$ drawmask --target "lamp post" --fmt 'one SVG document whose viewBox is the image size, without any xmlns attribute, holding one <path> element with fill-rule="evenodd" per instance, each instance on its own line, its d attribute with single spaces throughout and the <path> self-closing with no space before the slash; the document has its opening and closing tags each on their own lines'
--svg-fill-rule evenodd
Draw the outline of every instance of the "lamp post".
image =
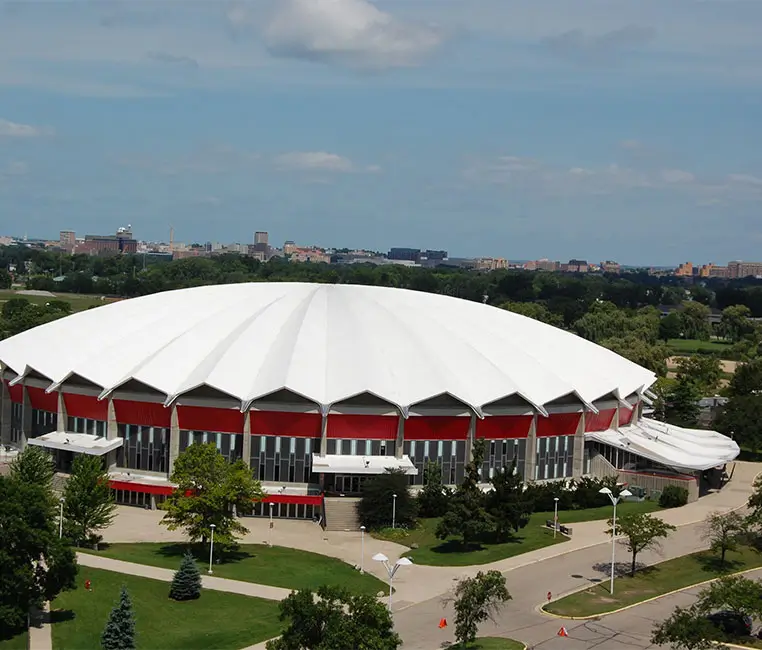
<svg viewBox="0 0 762 650">
<path fill-rule="evenodd" d="M 361 535 L 361 563 L 360 570 L 361 574 L 364 573 L 364 536 L 366 528 L 364 525 L 360 527 Z"/>
<path fill-rule="evenodd" d="M 406 557 L 402 557 L 397 560 L 393 566 L 389 564 L 389 558 L 382 553 L 378 553 L 371 558 L 375 561 L 381 562 L 386 569 L 389 577 L 389 593 L 388 608 L 391 613 L 392 609 L 393 578 L 400 566 L 409 566 L 413 564 L 411 560 Z"/>
<path fill-rule="evenodd" d="M 59 539 L 62 539 L 63 517 L 64 499 L 62 495 L 59 500 L 60 505 L 59 520 Z"/>
<path fill-rule="evenodd" d="M 556 538 L 558 526 L 558 506 L 559 498 L 555 496 L 554 501 L 554 536 L 553 534 L 554 539 Z"/>
<path fill-rule="evenodd" d="M 599 493 L 607 495 L 610 499 L 613 506 L 612 531 L 612 555 L 611 564 L 610 587 L 610 594 L 613 595 L 614 591 L 615 562 L 616 512 L 617 504 L 622 498 L 632 496 L 632 494 L 629 490 L 625 489 L 620 492 L 618 496 L 614 496 L 613 492 L 607 487 L 599 489 Z"/>
<path fill-rule="evenodd" d="M 396 503 L 397 495 L 396 493 L 392 495 L 393 499 L 392 523 L 392 529 L 395 529 L 396 525 Z"/>
<path fill-rule="evenodd" d="M 209 564 L 208 573 L 210 576 L 213 572 L 212 568 L 213 558 L 214 538 L 215 528 L 216 528 L 215 524 L 210 524 L 211 532 L 210 550 L 209 559 Z"/>
<path fill-rule="evenodd" d="M 269 506 L 269 519 L 268 542 L 268 546 L 272 546 L 271 539 L 272 535 L 273 523 L 273 509 L 274 503 L 270 501 Z"/>
</svg>

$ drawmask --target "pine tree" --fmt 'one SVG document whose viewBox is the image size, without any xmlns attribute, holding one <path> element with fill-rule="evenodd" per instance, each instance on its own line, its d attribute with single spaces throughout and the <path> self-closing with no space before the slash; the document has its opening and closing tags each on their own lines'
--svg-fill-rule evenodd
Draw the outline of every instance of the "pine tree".
<svg viewBox="0 0 762 650">
<path fill-rule="evenodd" d="M 183 601 L 197 599 L 201 596 L 201 576 L 197 565 L 191 553 L 187 551 L 184 556 L 179 569 L 175 574 L 172 581 L 169 596 L 172 600 Z"/>
<path fill-rule="evenodd" d="M 101 646 L 103 650 L 135 650 L 135 622 L 132 609 L 132 604 L 126 587 L 122 586 L 119 601 L 113 608 L 101 637 Z"/>
</svg>

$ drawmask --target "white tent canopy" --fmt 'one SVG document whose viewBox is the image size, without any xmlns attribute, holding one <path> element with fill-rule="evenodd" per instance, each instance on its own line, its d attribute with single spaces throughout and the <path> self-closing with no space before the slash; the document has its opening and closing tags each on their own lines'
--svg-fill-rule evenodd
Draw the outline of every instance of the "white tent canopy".
<svg viewBox="0 0 762 650">
<path fill-rule="evenodd" d="M 618 430 L 610 429 L 605 431 L 585 433 L 586 439 L 600 442 L 637 455 L 666 466 L 681 470 L 700 471 L 723 465 L 735 459 L 740 452 L 738 444 L 727 436 L 714 431 L 684 428 L 670 425 L 646 418 L 641 418 L 636 424 L 625 426 Z"/>
</svg>

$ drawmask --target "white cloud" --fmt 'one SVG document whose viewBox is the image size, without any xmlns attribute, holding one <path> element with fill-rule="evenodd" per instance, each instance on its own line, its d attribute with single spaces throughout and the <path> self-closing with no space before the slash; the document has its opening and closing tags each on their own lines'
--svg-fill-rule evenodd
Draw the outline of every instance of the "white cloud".
<svg viewBox="0 0 762 650">
<path fill-rule="evenodd" d="M 600 34 L 591 34 L 579 29 L 571 30 L 545 39 L 546 45 L 555 53 L 560 56 L 585 62 L 611 62 L 613 57 L 623 52 L 639 48 L 649 43 L 656 36 L 653 28 L 634 25 L 629 25 Z"/>
<path fill-rule="evenodd" d="M 324 152 L 292 152 L 279 155 L 275 157 L 275 163 L 277 168 L 282 170 L 303 171 L 321 171 L 347 173 L 356 171 L 356 167 L 352 161 L 345 157 L 335 154 Z"/>
<path fill-rule="evenodd" d="M 443 32 L 434 26 L 398 20 L 390 14 L 382 11 L 366 0 L 282 0 L 279 8 L 266 30 L 265 36 L 268 48 L 274 55 L 344 65 L 349 67 L 382 69 L 415 65 L 439 46 L 443 40 Z M 234 15 L 240 21 L 240 15 Z"/>
<path fill-rule="evenodd" d="M 756 186 L 762 186 L 762 178 L 753 175 L 747 174 L 729 174 L 727 178 L 729 182 L 734 183 Z"/>
<path fill-rule="evenodd" d="M 6 119 L 0 118 L 0 137 L 19 138 L 29 138 L 52 134 L 52 130 L 45 128 L 11 121 Z"/>
<path fill-rule="evenodd" d="M 677 169 L 665 169 L 660 172 L 661 179 L 666 183 L 673 184 L 692 183 L 696 180 L 695 175 L 688 171 Z"/>
</svg>

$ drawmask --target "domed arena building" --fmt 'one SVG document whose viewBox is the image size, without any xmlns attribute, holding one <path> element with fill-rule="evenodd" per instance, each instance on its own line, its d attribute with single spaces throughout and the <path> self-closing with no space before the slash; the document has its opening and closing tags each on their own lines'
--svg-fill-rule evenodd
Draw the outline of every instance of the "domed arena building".
<svg viewBox="0 0 762 650">
<path fill-rule="evenodd" d="M 671 482 L 686 486 L 694 500 L 706 482 L 740 452 L 733 441 L 715 432 L 668 426 L 642 416 L 656 375 L 608 350 L 562 330 L 504 310 L 451 297 L 383 287 L 289 283 L 247 283 L 176 290 L 118 302 L 68 316 L 0 342 L 2 373 L 2 443 L 22 449 L 28 443 L 50 449 L 61 472 L 68 472 L 76 453 L 103 456 L 118 502 L 153 507 L 173 489 L 169 479 L 176 457 L 191 444 L 212 441 L 226 458 L 246 461 L 269 494 L 266 505 L 258 504 L 256 514 L 304 518 L 318 517 L 326 494 L 357 495 L 365 477 L 395 468 L 409 474 L 411 485 L 421 485 L 426 463 L 439 462 L 446 485 L 460 483 L 475 441 L 486 441 L 482 480 L 514 462 L 526 480 L 569 479 L 586 475 L 618 474 L 622 482 L 654 491 Z"/>
</svg>

